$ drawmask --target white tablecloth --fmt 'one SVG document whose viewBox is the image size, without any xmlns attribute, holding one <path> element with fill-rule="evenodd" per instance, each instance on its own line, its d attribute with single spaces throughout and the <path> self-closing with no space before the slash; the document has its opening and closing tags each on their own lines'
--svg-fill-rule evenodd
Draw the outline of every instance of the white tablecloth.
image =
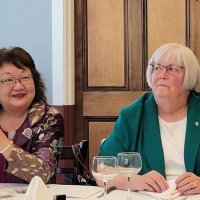
<svg viewBox="0 0 200 200">
<path fill-rule="evenodd" d="M 86 186 L 66 185 L 56 185 L 52 184 L 47 186 L 48 187 L 48 191 L 56 195 L 57 194 L 66 194 L 67 198 L 67 199 L 78 200 L 82 199 L 89 200 L 104 200 L 104 198 L 97 198 L 99 195 L 103 190 L 103 188 L 92 186 Z M 2 199 L 1 196 L 1 192 L 7 190 L 13 190 L 17 192 L 15 196 L 3 198 L 5 200 L 22 200 L 25 195 L 25 194 L 20 192 L 22 191 L 28 187 L 28 185 L 16 184 L 4 184 L 0 183 L 0 199 Z M 126 200 L 127 192 L 127 191 L 118 190 L 114 190 L 107 196 L 107 200 Z M 140 192 L 131 192 L 132 198 L 134 200 L 155 200 L 155 199 L 147 195 L 139 193 Z M 200 196 L 198 194 L 198 197 L 194 198 L 187 198 L 187 200 L 200 200 Z M 74 198 L 69 198 L 72 197 Z"/>
</svg>

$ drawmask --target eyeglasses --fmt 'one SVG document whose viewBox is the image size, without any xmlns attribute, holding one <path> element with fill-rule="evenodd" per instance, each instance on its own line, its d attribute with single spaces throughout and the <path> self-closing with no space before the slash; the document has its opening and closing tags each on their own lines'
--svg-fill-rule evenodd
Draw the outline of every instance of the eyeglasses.
<svg viewBox="0 0 200 200">
<path fill-rule="evenodd" d="M 18 80 L 21 84 L 25 85 L 28 84 L 32 82 L 32 75 L 24 75 L 18 78 L 11 77 L 7 77 L 2 79 L 0 79 L 0 84 L 2 84 L 4 86 L 13 87 L 16 83 Z"/>
<path fill-rule="evenodd" d="M 164 66 L 163 65 L 156 63 L 151 64 L 150 65 L 152 68 L 152 73 L 160 74 L 164 69 L 165 68 L 166 68 L 166 72 L 171 75 L 175 75 L 181 72 L 182 69 L 184 69 L 184 67 L 176 65 L 170 64 L 172 65 Z"/>
</svg>

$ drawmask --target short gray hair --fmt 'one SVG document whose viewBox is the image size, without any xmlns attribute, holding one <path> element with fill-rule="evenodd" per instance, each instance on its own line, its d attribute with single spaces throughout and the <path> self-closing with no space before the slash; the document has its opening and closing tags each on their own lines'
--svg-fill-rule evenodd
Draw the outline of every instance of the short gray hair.
<svg viewBox="0 0 200 200">
<path fill-rule="evenodd" d="M 191 50 L 191 49 L 187 47 L 180 44 L 176 44 L 170 43 L 171 44 L 166 44 L 157 49 L 153 54 L 150 60 L 148 65 L 146 74 L 147 80 L 149 87 L 152 87 L 152 66 L 149 64 L 153 64 L 154 62 L 158 62 L 160 59 L 164 57 L 168 59 L 172 59 L 174 58 L 178 61 L 180 65 L 183 65 L 185 72 L 183 86 L 183 90 L 195 90 L 200 82 L 200 66 L 196 56 L 195 55 Z"/>
</svg>

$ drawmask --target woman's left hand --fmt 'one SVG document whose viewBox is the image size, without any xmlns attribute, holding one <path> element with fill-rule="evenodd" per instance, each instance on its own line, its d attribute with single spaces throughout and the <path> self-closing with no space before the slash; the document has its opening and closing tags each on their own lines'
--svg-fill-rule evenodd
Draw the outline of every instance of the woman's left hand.
<svg viewBox="0 0 200 200">
<path fill-rule="evenodd" d="M 190 172 L 187 172 L 181 175 L 181 176 L 177 178 L 175 182 L 177 185 L 176 189 L 180 192 L 184 194 L 188 194 L 187 195 L 191 194 L 195 194 L 200 193 L 200 177 L 199 177 L 196 175 Z"/>
</svg>

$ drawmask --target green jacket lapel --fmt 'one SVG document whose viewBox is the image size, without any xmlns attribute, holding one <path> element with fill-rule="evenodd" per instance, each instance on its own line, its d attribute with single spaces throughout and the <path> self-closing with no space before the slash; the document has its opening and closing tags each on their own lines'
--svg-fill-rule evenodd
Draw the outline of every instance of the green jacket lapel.
<svg viewBox="0 0 200 200">
<path fill-rule="evenodd" d="M 200 143 L 200 97 L 196 94 L 193 92 L 191 92 L 188 103 L 187 120 L 186 136 L 185 140 L 184 155 L 186 171 L 191 172 L 195 169 L 194 168 L 196 158 Z"/>
<path fill-rule="evenodd" d="M 161 140 L 158 118 L 157 106 L 155 102 L 154 97 L 152 94 L 145 103 L 144 106 L 144 147 L 146 151 L 145 150 L 150 167 L 150 169 L 155 170 L 162 174 L 164 177 L 165 175 L 165 171 L 164 158 Z"/>
</svg>

